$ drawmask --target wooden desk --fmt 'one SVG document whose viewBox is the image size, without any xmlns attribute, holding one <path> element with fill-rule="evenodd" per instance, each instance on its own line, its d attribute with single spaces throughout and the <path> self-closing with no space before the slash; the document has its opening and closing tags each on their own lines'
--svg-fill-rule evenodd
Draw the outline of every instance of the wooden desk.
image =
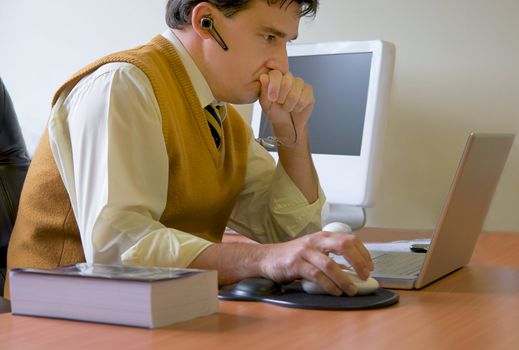
<svg viewBox="0 0 519 350">
<path fill-rule="evenodd" d="M 474 255 L 469 265 L 420 291 L 400 291 L 400 303 L 386 309 L 339 312 L 290 309 L 262 303 L 248 302 L 220 302 L 220 313 L 161 329 L 153 330 L 78 322 L 0 314 L 0 349 L 125 349 L 299 349 L 402 349 L 517 349 L 519 342 L 519 234 L 487 234 L 481 235 Z M 375 237 L 377 232 L 365 232 L 365 237 Z M 391 234 L 392 239 L 399 236 Z"/>
</svg>

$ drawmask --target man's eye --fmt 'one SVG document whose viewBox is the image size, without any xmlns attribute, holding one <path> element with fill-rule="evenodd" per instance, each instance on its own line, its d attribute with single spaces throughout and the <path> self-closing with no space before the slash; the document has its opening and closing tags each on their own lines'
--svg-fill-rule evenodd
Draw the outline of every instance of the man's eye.
<svg viewBox="0 0 519 350">
<path fill-rule="evenodd" d="M 265 35 L 264 38 L 268 43 L 269 41 L 269 43 L 274 41 L 275 40 L 275 36 L 273 35 Z"/>
</svg>

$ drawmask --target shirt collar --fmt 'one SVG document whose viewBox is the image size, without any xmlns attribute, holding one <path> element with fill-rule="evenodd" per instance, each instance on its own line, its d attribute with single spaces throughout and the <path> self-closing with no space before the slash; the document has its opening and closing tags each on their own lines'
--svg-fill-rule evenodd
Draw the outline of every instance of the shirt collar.
<svg viewBox="0 0 519 350">
<path fill-rule="evenodd" d="M 217 106 L 223 106 L 226 111 L 225 104 L 217 102 L 204 76 L 181 42 L 176 36 L 171 29 L 168 29 L 161 35 L 174 46 L 187 73 L 193 85 L 195 92 L 197 95 L 202 106 L 204 107 L 210 104 Z"/>
</svg>

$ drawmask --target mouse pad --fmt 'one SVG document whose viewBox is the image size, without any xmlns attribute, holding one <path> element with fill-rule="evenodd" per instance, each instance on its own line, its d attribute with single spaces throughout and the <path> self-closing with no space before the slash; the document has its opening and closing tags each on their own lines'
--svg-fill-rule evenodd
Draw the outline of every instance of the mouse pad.
<svg viewBox="0 0 519 350">
<path fill-rule="evenodd" d="M 353 297 L 343 296 L 338 297 L 330 295 L 310 294 L 306 293 L 302 288 L 300 281 L 296 281 L 290 284 L 282 286 L 279 290 L 270 294 L 258 295 L 244 295 L 235 289 L 236 285 L 232 285 L 224 287 L 219 291 L 219 300 L 244 301 L 259 301 L 286 307 L 307 309 L 330 310 L 352 310 L 382 308 L 398 303 L 399 295 L 386 289 L 380 288 L 370 295 Z"/>
</svg>

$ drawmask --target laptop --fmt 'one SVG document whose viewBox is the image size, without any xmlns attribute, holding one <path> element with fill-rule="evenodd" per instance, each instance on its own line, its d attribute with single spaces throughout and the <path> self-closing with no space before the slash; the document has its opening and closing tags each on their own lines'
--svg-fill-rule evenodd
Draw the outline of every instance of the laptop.
<svg viewBox="0 0 519 350">
<path fill-rule="evenodd" d="M 419 289 L 453 272 L 467 264 L 470 260 L 484 222 L 496 188 L 514 139 L 515 135 L 511 134 L 489 134 L 471 133 L 469 136 L 439 219 L 434 230 L 429 246 L 421 249 L 426 253 L 412 251 L 408 248 L 403 251 L 369 250 L 376 267 L 371 276 L 379 281 L 380 287 L 400 289 Z"/>
</svg>

